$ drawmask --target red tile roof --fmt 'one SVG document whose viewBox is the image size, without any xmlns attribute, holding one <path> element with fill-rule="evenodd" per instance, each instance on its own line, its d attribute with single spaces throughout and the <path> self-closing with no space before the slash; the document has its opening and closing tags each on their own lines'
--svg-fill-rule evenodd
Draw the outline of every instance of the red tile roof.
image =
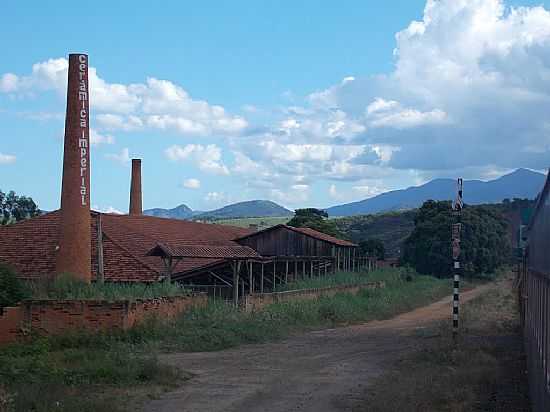
<svg viewBox="0 0 550 412">
<path fill-rule="evenodd" d="M 268 228 L 261 231 L 253 232 L 245 235 L 237 239 L 238 240 L 246 238 L 253 236 L 261 235 L 263 233 L 276 229 L 283 228 L 297 232 L 316 239 L 330 243 L 335 245 L 347 247 L 357 247 L 358 245 L 351 242 L 334 237 L 315 230 L 310 228 L 298 228 L 290 226 L 284 224 L 280 224 Z"/>
<path fill-rule="evenodd" d="M 159 243 L 159 244 L 152 249 L 146 254 L 149 256 L 167 256 L 177 258 L 187 258 L 191 257 L 200 258 L 260 258 L 261 256 L 251 248 L 246 246 L 182 246 L 178 247 Z"/>
<path fill-rule="evenodd" d="M 216 247 L 242 247 L 232 239 L 251 233 L 248 229 L 226 226 L 144 216 L 113 215 L 91 212 L 92 220 L 91 228 L 92 234 L 92 274 L 95 279 L 98 272 L 97 249 L 97 226 L 100 215 L 103 237 L 104 261 L 104 273 L 106 281 L 156 281 L 163 273 L 164 269 L 160 258 L 146 255 L 157 243 L 165 243 L 175 247 L 203 246 Z M 22 277 L 31 279 L 50 275 L 55 272 L 56 247 L 58 243 L 59 210 L 17 224 L 0 227 L 0 262 L 11 265 Z M 188 258 L 180 260 L 174 269 L 174 273 L 180 273 L 221 262 L 220 257 L 207 257 Z"/>
</svg>

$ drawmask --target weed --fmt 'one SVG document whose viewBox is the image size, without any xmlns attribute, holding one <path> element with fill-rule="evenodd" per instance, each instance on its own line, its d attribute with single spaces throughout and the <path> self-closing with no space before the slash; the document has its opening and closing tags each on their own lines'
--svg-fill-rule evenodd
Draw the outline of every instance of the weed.
<svg viewBox="0 0 550 412">
<path fill-rule="evenodd" d="M 189 293 L 176 283 L 164 282 L 158 282 L 147 284 L 97 283 L 88 284 L 68 274 L 61 274 L 53 280 L 46 280 L 28 283 L 33 299 L 58 299 L 81 300 L 99 299 L 112 301 L 121 300 L 149 299 L 159 297 L 165 297 L 183 295 Z"/>
<path fill-rule="evenodd" d="M 474 300 L 462 305 L 460 339 L 457 344 L 453 344 L 448 323 L 435 325 L 430 334 L 439 337 L 416 352 L 403 359 L 391 370 L 369 387 L 369 395 L 362 410 L 375 412 L 403 410 L 412 411 L 447 411 L 451 412 L 512 410 L 517 411 L 528 411 L 527 383 L 525 377 L 525 361 L 522 349 L 516 303 L 510 282 L 501 282 L 487 293 Z"/>
</svg>

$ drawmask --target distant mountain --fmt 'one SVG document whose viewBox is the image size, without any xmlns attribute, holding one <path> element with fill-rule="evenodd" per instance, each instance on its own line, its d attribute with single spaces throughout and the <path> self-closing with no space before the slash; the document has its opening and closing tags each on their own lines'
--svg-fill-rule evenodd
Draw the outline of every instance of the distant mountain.
<svg viewBox="0 0 550 412">
<path fill-rule="evenodd" d="M 232 204 L 213 211 L 205 212 L 200 214 L 195 217 L 197 219 L 225 219 L 240 218 L 263 217 L 280 217 L 293 215 L 293 212 L 271 201 L 263 200 L 253 200 Z"/>
<path fill-rule="evenodd" d="M 195 212 L 190 208 L 184 204 L 181 205 L 174 208 L 170 209 L 155 208 L 146 210 L 143 213 L 146 215 L 160 217 L 164 218 L 185 219 L 189 219 L 193 217 L 197 212 Z"/>
<path fill-rule="evenodd" d="M 349 216 L 363 214 L 370 214 L 388 211 L 403 210 L 419 207 L 426 200 L 453 200 L 456 192 L 456 181 L 452 179 L 435 179 L 423 185 L 384 193 L 369 199 L 332 207 L 326 209 L 330 216 Z M 542 188 L 545 180 L 545 175 L 525 169 L 519 169 L 492 181 L 485 182 L 478 180 L 464 181 L 464 202 L 468 204 L 497 203 L 506 198 L 525 198 L 534 199 Z"/>
<path fill-rule="evenodd" d="M 293 215 L 293 212 L 273 202 L 264 200 L 255 200 L 232 204 L 215 210 L 206 212 L 200 211 L 194 211 L 184 204 L 172 209 L 167 209 L 157 208 L 145 210 L 143 213 L 146 215 L 166 218 L 183 219 L 209 220 L 228 219 L 240 218 L 263 217 L 281 217 Z"/>
</svg>

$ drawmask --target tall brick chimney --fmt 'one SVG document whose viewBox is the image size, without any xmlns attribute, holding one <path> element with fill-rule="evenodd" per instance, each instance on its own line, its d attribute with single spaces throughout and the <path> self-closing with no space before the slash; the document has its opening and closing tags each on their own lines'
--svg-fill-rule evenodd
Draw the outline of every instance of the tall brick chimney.
<svg viewBox="0 0 550 412">
<path fill-rule="evenodd" d="M 142 197 L 141 174 L 141 159 L 132 159 L 132 168 L 131 183 L 130 194 L 129 215 L 142 215 Z"/>
<path fill-rule="evenodd" d="M 69 60 L 66 116 L 65 127 L 62 188 L 61 197 L 61 215 L 59 245 L 56 263 L 56 274 L 69 273 L 87 282 L 91 282 L 91 238 L 90 215 L 90 177 L 89 112 L 88 63 L 88 56 L 84 54 L 69 54 Z"/>
</svg>

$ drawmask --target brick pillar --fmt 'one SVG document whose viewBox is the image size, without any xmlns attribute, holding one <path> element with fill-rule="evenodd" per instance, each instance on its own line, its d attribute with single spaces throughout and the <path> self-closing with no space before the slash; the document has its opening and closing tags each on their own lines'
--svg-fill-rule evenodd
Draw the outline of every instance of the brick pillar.
<svg viewBox="0 0 550 412">
<path fill-rule="evenodd" d="M 141 159 L 132 159 L 132 168 L 131 183 L 130 194 L 129 215 L 142 215 L 142 196 L 141 173 Z"/>
<path fill-rule="evenodd" d="M 87 282 L 91 282 L 91 248 L 90 193 L 89 111 L 88 66 L 88 56 L 84 54 L 69 54 L 69 60 L 66 116 L 65 127 L 62 187 L 61 198 L 61 214 L 59 248 L 56 259 L 56 274 L 69 273 Z"/>
</svg>

